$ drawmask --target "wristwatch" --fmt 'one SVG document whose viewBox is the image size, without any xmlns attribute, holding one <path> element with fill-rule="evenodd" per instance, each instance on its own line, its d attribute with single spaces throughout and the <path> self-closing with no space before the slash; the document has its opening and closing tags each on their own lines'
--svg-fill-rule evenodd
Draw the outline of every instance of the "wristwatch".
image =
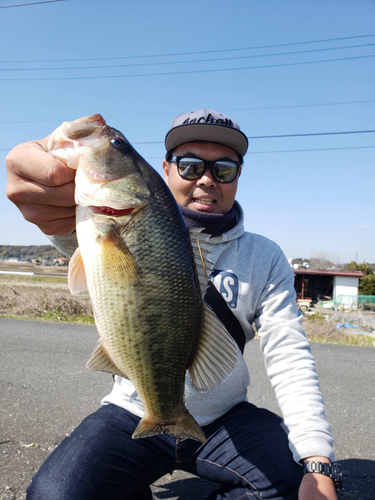
<svg viewBox="0 0 375 500">
<path fill-rule="evenodd" d="M 310 461 L 305 461 L 303 464 L 303 474 L 310 473 L 317 473 L 322 474 L 329 477 L 333 480 L 335 485 L 336 491 L 341 491 L 343 486 L 343 477 L 338 464 L 334 462 L 331 464 L 322 462 Z"/>
</svg>

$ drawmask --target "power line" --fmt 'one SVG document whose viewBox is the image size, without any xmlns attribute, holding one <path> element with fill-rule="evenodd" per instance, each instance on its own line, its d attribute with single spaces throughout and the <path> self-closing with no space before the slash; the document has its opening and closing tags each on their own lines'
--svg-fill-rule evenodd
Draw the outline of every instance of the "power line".
<svg viewBox="0 0 375 500">
<path fill-rule="evenodd" d="M 374 103 L 375 99 L 371 99 L 369 100 L 345 101 L 334 102 L 320 103 L 303 104 L 289 105 L 264 106 L 251 107 L 247 108 L 233 108 L 229 110 L 222 109 L 224 111 L 239 111 L 256 110 L 277 109 L 300 108 L 308 107 L 331 106 L 340 105 L 355 104 Z"/>
<path fill-rule="evenodd" d="M 306 152 L 329 151 L 346 150 L 369 149 L 375 149 L 375 146 L 360 146 L 356 147 L 345 147 L 323 148 L 313 148 L 303 149 L 281 150 L 255 151 L 247 151 L 246 155 L 269 154 L 274 153 L 291 153 Z M 151 160 L 161 160 L 165 157 L 160 156 L 158 157 L 148 157 L 144 159 L 148 161 Z"/>
<path fill-rule="evenodd" d="M 307 149 L 285 150 L 279 150 L 261 151 L 247 152 L 247 154 L 252 155 L 260 154 L 281 153 L 287 153 L 304 152 L 327 151 L 345 150 L 368 149 L 375 149 L 375 146 L 360 146 L 356 147 L 346 147 L 324 148 L 315 148 Z"/>
<path fill-rule="evenodd" d="M 236 48 L 219 49 L 200 51 L 180 52 L 159 54 L 137 55 L 105 57 L 86 58 L 64 59 L 49 59 L 27 60 L 10 60 L 0 61 L 0 63 L 17 62 L 17 63 L 52 62 L 66 62 L 109 60 L 143 58 L 162 57 L 172 56 L 191 55 L 215 53 L 240 51 L 282 47 L 288 46 L 337 41 L 375 37 L 375 34 L 365 34 L 367 35 L 362 35 L 311 40 L 264 45 Z"/>
<path fill-rule="evenodd" d="M 227 108 L 221 110 L 224 112 L 231 112 L 246 111 L 263 110 L 299 108 L 318 107 L 360 104 L 366 104 L 375 103 L 375 99 L 368 99 L 366 100 L 340 101 L 336 102 L 315 103 L 305 104 L 286 105 L 266 106 L 257 106 L 241 108 Z M 155 113 L 133 114 L 110 116 L 106 117 L 107 120 L 129 118 L 139 118 L 157 116 L 175 116 L 178 112 L 159 112 Z M 52 119 L 32 120 L 5 121 L 0 122 L 0 125 L 19 124 L 48 123 L 53 123 L 66 121 L 66 118 L 56 118 Z"/>
<path fill-rule="evenodd" d="M 59 2 L 63 1 L 67 1 L 65 0 L 47 0 L 45 1 L 35 2 L 23 4 L 10 5 L 6 6 L 0 6 L 0 9 L 11 8 L 16 7 L 20 7 L 25 6 L 42 4 Z"/>
<path fill-rule="evenodd" d="M 229 68 L 209 69 L 193 70 L 170 72 L 151 73 L 120 75 L 87 76 L 67 77 L 37 77 L 15 78 L 10 78 L 0 79 L 0 81 L 20 81 L 24 82 L 29 81 L 55 81 L 78 80 L 107 79 L 116 79 L 138 77 L 163 76 L 169 76 L 185 74 L 210 73 L 217 72 L 223 72 L 245 70 L 295 66 L 302 65 L 314 64 L 362 59 L 373 58 L 375 54 L 371 55 L 355 56 L 350 57 L 321 60 L 311 61 L 304 61 L 288 63 L 281 63 L 269 65 L 250 66 L 244 67 Z"/>
<path fill-rule="evenodd" d="M 374 133 L 375 131 L 375 130 L 364 130 L 360 131 L 352 131 L 330 132 L 306 133 L 296 134 L 273 135 L 271 136 L 248 136 L 248 139 L 254 140 L 255 139 L 259 139 L 282 138 L 297 137 L 318 136 L 341 135 L 351 134 Z"/>
<path fill-rule="evenodd" d="M 78 67 L 80 66 L 60 67 L 38 68 L 33 68 L 29 67 L 25 68 L 0 68 L 0 72 L 23 71 L 40 71 L 75 70 L 98 69 L 134 67 L 154 66 L 165 65 L 185 64 L 205 62 L 231 61 L 236 60 L 248 59 L 266 57 L 270 57 L 288 55 L 294 55 L 327 51 L 367 47 L 374 46 L 375 43 L 371 43 L 367 44 L 361 44 L 337 47 L 331 47 L 298 51 L 282 52 L 267 54 L 262 54 L 242 56 L 205 59 L 199 59 L 183 61 L 152 62 L 144 63 L 138 63 L 114 65 L 88 66 Z"/>
<path fill-rule="evenodd" d="M 364 130 L 350 131 L 328 132 L 318 132 L 312 133 L 292 134 L 274 135 L 260 136 L 247 136 L 247 138 L 251 140 L 266 139 L 282 138 L 303 137 L 325 136 L 338 135 L 361 134 L 370 133 L 375 133 L 375 129 L 373 130 Z M 164 141 L 142 141 L 138 142 L 132 142 L 133 145 L 145 145 L 164 144 Z M 0 149 L 0 150 L 5 152 L 11 150 L 8 148 Z"/>
<path fill-rule="evenodd" d="M 374 130 L 352 131 L 328 132 L 309 133 L 295 134 L 290 134 L 259 136 L 246 136 L 250 140 L 270 139 L 281 138 L 310 137 L 319 136 L 342 135 L 356 134 L 369 133 L 375 133 L 375 128 Z M 159 144 L 163 144 L 165 141 L 142 141 L 140 142 L 133 142 L 132 144 L 136 145 Z"/>
<path fill-rule="evenodd" d="M 250 140 L 269 139 L 282 138 L 309 137 L 320 136 L 343 135 L 356 134 L 375 133 L 375 129 L 371 129 L 367 130 L 351 131 L 327 132 L 306 133 L 294 134 L 282 134 L 276 135 L 254 136 L 246 136 Z M 149 142 L 133 142 L 132 144 L 138 145 L 155 144 L 163 144 L 165 141 L 151 141 L 153 142 L 147 141 Z"/>
<path fill-rule="evenodd" d="M 306 152 L 329 151 L 348 150 L 371 149 L 375 149 L 375 146 L 369 145 L 371 146 L 344 147 L 322 148 L 295 149 L 285 150 L 248 151 L 247 155 L 267 154 L 278 153 L 291 153 Z M 165 158 L 161 156 L 156 157 L 149 157 L 145 158 L 146 161 L 153 160 L 161 160 Z M 6 150 L 0 149 L 0 151 L 10 151 Z M 5 164 L 1 166 L 5 169 Z"/>
</svg>

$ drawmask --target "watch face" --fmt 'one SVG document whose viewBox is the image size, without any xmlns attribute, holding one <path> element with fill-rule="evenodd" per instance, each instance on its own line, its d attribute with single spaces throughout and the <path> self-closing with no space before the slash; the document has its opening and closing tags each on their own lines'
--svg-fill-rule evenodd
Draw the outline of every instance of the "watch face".
<svg viewBox="0 0 375 500">
<path fill-rule="evenodd" d="M 335 484 L 337 491 L 340 491 L 342 489 L 343 483 L 343 476 L 338 465 L 335 463 L 333 464 L 332 465 L 332 477 L 335 483 Z"/>
</svg>

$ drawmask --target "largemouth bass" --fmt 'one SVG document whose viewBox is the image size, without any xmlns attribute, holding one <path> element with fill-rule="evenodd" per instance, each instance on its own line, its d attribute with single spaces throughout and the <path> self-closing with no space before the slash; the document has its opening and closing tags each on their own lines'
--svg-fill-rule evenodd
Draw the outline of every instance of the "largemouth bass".
<svg viewBox="0 0 375 500">
<path fill-rule="evenodd" d="M 224 380 L 235 368 L 237 356 L 235 343 L 223 326 L 202 299 L 205 285 L 201 286 L 204 263 L 192 247 L 189 233 L 173 196 L 162 178 L 132 147 L 121 132 L 108 126 L 103 118 L 97 114 L 62 124 L 49 138 L 46 150 L 71 168 L 77 169 L 75 195 L 76 205 L 76 231 L 79 246 L 70 261 L 68 276 L 71 293 L 78 293 L 88 288 L 100 340 L 87 364 L 87 368 L 111 373 L 130 379 L 138 392 L 145 409 L 145 415 L 134 432 L 133 439 L 165 433 L 181 438 L 185 437 L 205 442 L 204 433 L 184 404 L 185 375 L 188 370 L 192 387 L 201 392 L 209 390 Z"/>
</svg>

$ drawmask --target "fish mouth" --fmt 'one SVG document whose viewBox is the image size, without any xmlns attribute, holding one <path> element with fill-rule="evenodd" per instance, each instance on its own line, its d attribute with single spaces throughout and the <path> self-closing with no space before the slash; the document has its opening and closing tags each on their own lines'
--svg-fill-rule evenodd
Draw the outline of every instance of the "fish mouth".
<svg viewBox="0 0 375 500">
<path fill-rule="evenodd" d="M 111 217 L 115 217 L 126 216 L 130 215 L 134 212 L 135 208 L 134 207 L 125 209 L 115 209 L 111 207 L 105 206 L 92 206 L 90 207 L 93 213 L 101 215 L 106 215 Z"/>
</svg>

